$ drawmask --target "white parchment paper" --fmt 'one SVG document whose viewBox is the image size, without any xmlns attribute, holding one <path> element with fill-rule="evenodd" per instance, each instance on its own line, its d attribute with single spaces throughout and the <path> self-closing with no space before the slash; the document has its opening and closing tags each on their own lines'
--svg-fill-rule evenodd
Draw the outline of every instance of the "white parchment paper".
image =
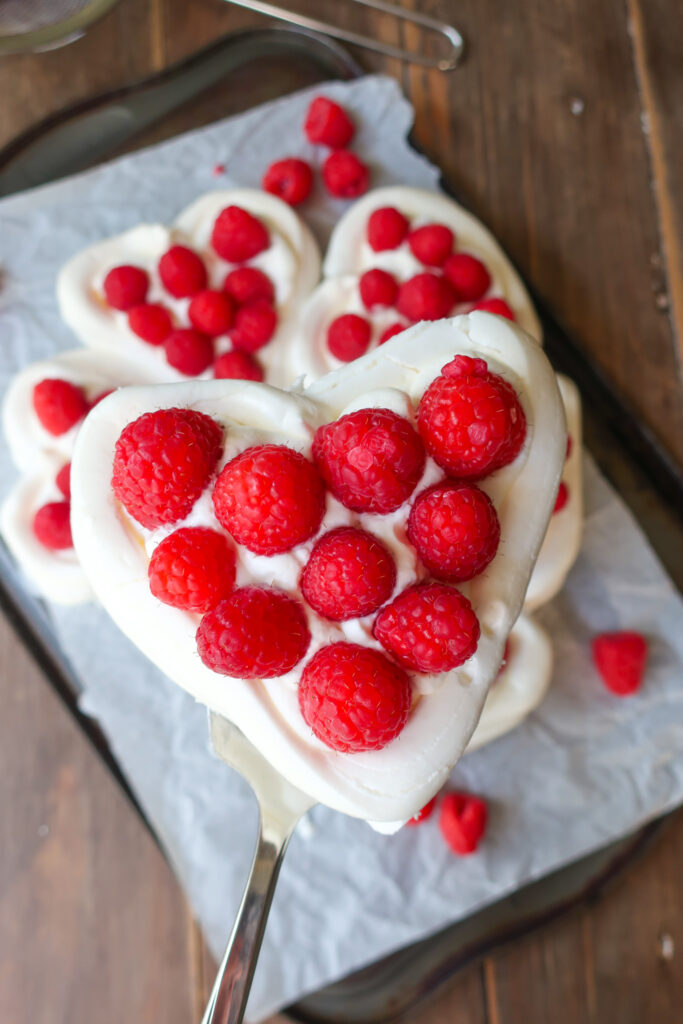
<svg viewBox="0 0 683 1024">
<path fill-rule="evenodd" d="M 631 830 L 683 801 L 683 605 L 630 513 L 586 456 L 585 463 L 586 523 L 582 553 L 561 596 L 537 614 L 553 635 L 557 665 L 550 694 L 538 712 L 516 732 L 465 758 L 455 770 L 454 783 L 487 796 L 491 813 L 488 838 L 475 857 L 456 859 L 441 841 L 435 821 L 387 838 L 363 824 L 318 806 L 294 836 L 281 875 L 252 992 L 250 1016 L 254 1020 L 391 951 L 423 937 Z M 83 709 L 97 716 L 126 775 L 164 845 L 216 956 L 222 951 L 238 904 L 255 840 L 256 808 L 246 784 L 210 754 L 205 710 L 169 682 L 132 647 L 98 606 L 49 610 L 60 642 L 84 688 Z M 306 143 L 300 129 L 307 104 L 316 88 L 112 163 L 78 177 L 0 202 L 0 388 L 26 363 L 76 344 L 57 316 L 53 282 L 60 265 L 82 246 L 145 220 L 168 220 L 197 195 L 216 186 L 257 185 L 264 169 L 276 156 L 301 155 L 319 164 L 321 155 Z M 408 183 L 435 188 L 439 173 L 404 143 L 413 113 L 392 79 L 372 77 L 350 84 L 331 84 L 324 89 L 352 110 L 361 126 L 355 147 L 372 166 L 374 184 Z M 589 640 L 597 631 L 635 627 L 650 637 L 651 656 L 643 692 L 625 701 L 604 691 L 590 663 Z M 343 205 L 318 193 L 303 212 L 323 244 Z M 4 494 L 17 476 L 4 449 L 0 450 L 0 487 Z M 216 163 L 226 166 L 225 176 L 213 176 Z"/>
</svg>

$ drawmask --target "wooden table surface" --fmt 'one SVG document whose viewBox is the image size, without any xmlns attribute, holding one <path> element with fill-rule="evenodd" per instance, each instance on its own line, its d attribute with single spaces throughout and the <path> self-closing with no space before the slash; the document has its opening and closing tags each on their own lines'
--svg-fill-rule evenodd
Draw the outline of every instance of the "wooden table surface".
<svg viewBox="0 0 683 1024">
<path fill-rule="evenodd" d="M 430 0 L 419 8 L 457 21 L 471 45 L 463 68 L 448 76 L 362 54 L 366 67 L 396 74 L 416 108 L 417 138 L 496 234 L 531 282 L 677 460 L 683 463 L 683 178 L 683 27 L 678 0 L 460 0 Z M 0 619 L 0 776 L 3 780 L 0 835 L 0 1020 L 5 1024 L 199 1024 L 212 968 L 187 905 L 161 853 L 4 618 Z M 645 1024 L 681 1021 L 683 986 L 683 818 L 679 813 L 647 855 L 599 899 L 450 979 L 434 1002 L 409 1018 L 417 1024 Z M 56 109 L 162 68 L 233 29 L 264 21 L 214 0 L 126 0 L 75 45 L 45 54 L 0 59 L 0 145 Z M 398 30 L 387 17 L 321 0 L 314 7 L 393 40 L 416 42 L 415 32 Z"/>
</svg>

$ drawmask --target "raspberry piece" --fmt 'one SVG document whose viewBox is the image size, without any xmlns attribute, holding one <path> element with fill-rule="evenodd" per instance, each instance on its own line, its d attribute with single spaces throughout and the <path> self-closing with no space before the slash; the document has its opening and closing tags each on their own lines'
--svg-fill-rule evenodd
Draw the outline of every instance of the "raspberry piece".
<svg viewBox="0 0 683 1024">
<path fill-rule="evenodd" d="M 411 585 L 380 611 L 375 621 L 374 636 L 406 668 L 423 673 L 441 673 L 459 667 L 475 653 L 480 633 L 479 622 L 468 600 L 458 591 L 439 582 Z"/>
<path fill-rule="evenodd" d="M 409 680 L 405 673 L 377 650 L 341 641 L 321 648 L 304 668 L 299 686 L 299 703 L 303 718 L 319 739 L 329 747 L 340 752 L 356 752 L 381 749 L 397 736 L 405 726 L 411 707 L 411 693 Z"/>
<path fill-rule="evenodd" d="M 213 502 L 216 515 L 222 526 L 240 543 L 256 554 L 271 555 L 286 552 L 307 540 L 318 531 L 325 509 L 325 492 L 323 482 L 315 466 L 301 454 L 285 446 L 266 444 L 248 448 L 225 465 L 218 478 L 213 493 Z"/>
<path fill-rule="evenodd" d="M 412 506 L 407 525 L 408 538 L 416 549 L 422 562 L 435 578 L 449 582 L 464 582 L 481 573 L 491 562 L 497 552 L 500 536 L 500 527 L 496 511 L 488 495 L 474 485 L 443 482 L 419 494 Z"/>
<path fill-rule="evenodd" d="M 484 800 L 478 797 L 459 792 L 446 794 L 441 804 L 439 819 L 439 825 L 443 836 L 451 850 L 460 855 L 468 855 L 475 851 L 486 831 L 487 819 L 487 806 Z"/>
<path fill-rule="evenodd" d="M 231 263 L 242 263 L 254 257 L 269 247 L 270 241 L 268 231 L 262 222 L 247 211 L 237 206 L 227 206 L 218 216 L 214 224 L 211 239 L 211 243 L 218 256 Z"/>
<path fill-rule="evenodd" d="M 36 511 L 33 521 L 33 532 L 38 541 L 46 548 L 50 550 L 65 550 L 73 547 L 70 523 L 70 501 L 49 502 Z"/>
<path fill-rule="evenodd" d="M 361 299 L 365 307 L 370 310 L 376 307 L 389 307 L 395 303 L 398 292 L 398 286 L 393 276 L 384 270 L 378 269 L 372 269 L 365 272 L 361 277 L 359 283 L 359 288 Z"/>
<path fill-rule="evenodd" d="M 174 330 L 164 341 L 164 348 L 167 360 L 170 365 L 181 373 L 187 376 L 196 376 L 202 373 L 212 364 L 214 356 L 213 340 L 196 330 L 188 328 Z"/>
<path fill-rule="evenodd" d="M 607 689 L 617 696 L 629 696 L 638 691 L 641 685 L 648 654 L 648 642 L 640 633 L 630 631 L 605 633 L 595 637 L 592 642 L 592 651 L 594 663 Z"/>
<path fill-rule="evenodd" d="M 412 277 L 401 285 L 398 292 L 397 307 L 400 313 L 413 322 L 437 320 L 448 316 L 455 302 L 455 297 L 449 282 L 444 278 L 430 272 L 425 272 Z"/>
<path fill-rule="evenodd" d="M 506 301 L 497 297 L 485 299 L 478 302 L 472 307 L 472 311 L 477 310 L 487 312 L 504 317 L 514 322 L 516 318 L 513 311 Z"/>
<path fill-rule="evenodd" d="M 408 244 L 415 258 L 427 266 L 441 267 L 452 253 L 455 241 L 454 235 L 451 229 L 444 225 L 438 224 L 429 224 L 414 229 L 408 236 Z"/>
<path fill-rule="evenodd" d="M 230 337 L 234 347 L 246 352 L 253 352 L 261 348 L 271 340 L 277 328 L 278 320 L 277 314 L 270 304 L 261 299 L 242 306 L 238 309 L 233 327 L 230 332 Z"/>
<path fill-rule="evenodd" d="M 567 485 L 564 481 L 560 481 L 555 504 L 553 510 L 553 515 L 559 513 L 567 504 L 569 497 L 569 490 Z"/>
<path fill-rule="evenodd" d="M 116 389 L 112 388 L 110 389 L 106 389 L 98 393 L 95 397 L 91 399 L 89 408 L 91 409 L 95 408 L 98 404 L 111 394 L 113 394 Z"/>
<path fill-rule="evenodd" d="M 172 408 L 145 413 L 125 427 L 116 443 L 113 465 L 112 484 L 114 495 L 136 521 L 151 530 L 166 523 L 173 523 L 187 516 L 215 470 L 222 451 L 222 430 L 219 424 L 208 416 L 190 409 Z"/>
<path fill-rule="evenodd" d="M 400 507 L 410 496 L 422 475 L 425 459 L 424 451 L 417 433 L 406 419 L 387 409 L 363 409 L 340 417 L 337 421 L 320 427 L 315 434 L 312 451 L 313 457 L 330 489 L 339 501 L 353 511 L 386 514 Z"/>
<path fill-rule="evenodd" d="M 400 246 L 407 236 L 409 229 L 409 220 L 399 211 L 392 207 L 383 207 L 373 211 L 368 220 L 367 229 L 367 237 L 370 247 L 377 252 L 395 249 Z"/>
<path fill-rule="evenodd" d="M 220 379 L 241 379 L 262 382 L 264 378 L 263 370 L 254 357 L 247 353 L 237 350 L 233 350 L 220 356 L 214 363 L 214 377 Z"/>
<path fill-rule="evenodd" d="M 406 328 L 404 324 L 396 322 L 385 329 L 380 336 L 378 340 L 378 345 L 382 345 L 396 335 L 403 332 Z"/>
<path fill-rule="evenodd" d="M 465 302 L 476 302 L 487 292 L 491 284 L 491 277 L 486 267 L 480 260 L 473 256 L 465 253 L 453 253 L 448 257 L 443 266 L 443 273 L 453 287 L 458 301 Z"/>
<path fill-rule="evenodd" d="M 82 389 L 70 382 L 61 379 L 47 378 L 36 384 L 33 390 L 33 408 L 43 428 L 54 436 L 59 436 L 67 432 L 85 416 L 89 409 L 88 402 Z"/>
<path fill-rule="evenodd" d="M 159 304 L 144 304 L 132 308 L 128 314 L 128 325 L 132 332 L 150 345 L 161 345 L 173 329 L 173 322 L 167 309 Z"/>
<path fill-rule="evenodd" d="M 505 643 L 501 663 L 496 677 L 493 681 L 494 683 L 506 669 L 509 660 L 510 660 L 513 644 L 509 635 Z"/>
<path fill-rule="evenodd" d="M 263 177 L 262 186 L 264 190 L 279 197 L 291 206 L 297 206 L 306 200 L 311 192 L 313 184 L 313 173 L 310 165 L 301 159 L 289 158 L 272 163 Z"/>
<path fill-rule="evenodd" d="M 277 677 L 289 672 L 303 658 L 310 643 L 310 635 L 303 606 L 285 593 L 269 587 L 247 586 L 236 590 L 204 615 L 197 632 L 197 649 L 202 662 L 214 672 L 244 679 Z"/>
<path fill-rule="evenodd" d="M 67 462 L 59 471 L 56 476 L 55 482 L 58 489 L 66 499 L 70 499 L 70 481 L 71 463 Z"/>
<path fill-rule="evenodd" d="M 198 331 L 211 337 L 215 337 L 226 333 L 233 324 L 235 313 L 233 301 L 226 293 L 207 289 L 196 294 L 189 303 L 188 316 L 193 327 Z"/>
<path fill-rule="evenodd" d="M 343 108 L 333 101 L 323 96 L 319 96 L 313 99 L 308 109 L 304 124 L 304 131 L 309 141 L 314 144 L 322 144 L 334 149 L 342 148 L 348 145 L 354 135 L 355 129 L 353 123 Z"/>
<path fill-rule="evenodd" d="M 390 598 L 396 581 L 396 570 L 393 558 L 383 543 L 366 531 L 351 527 L 340 527 L 323 535 L 316 544 L 301 576 L 301 588 L 304 598 L 319 615 L 333 621 L 342 621 L 371 614 Z"/>
<path fill-rule="evenodd" d="M 371 332 L 370 323 L 364 318 L 352 313 L 339 316 L 330 323 L 327 330 L 327 346 L 334 357 L 344 362 L 350 362 L 363 355 L 366 351 L 370 342 Z"/>
<path fill-rule="evenodd" d="M 127 311 L 132 307 L 145 302 L 149 284 L 149 276 L 143 269 L 130 265 L 121 265 L 110 270 L 105 277 L 103 284 L 103 289 L 105 297 L 109 306 L 120 311 Z"/>
<path fill-rule="evenodd" d="M 159 259 L 158 270 L 163 286 L 175 298 L 191 297 L 207 287 L 207 273 L 205 265 L 197 253 L 187 247 L 180 245 L 174 245 Z"/>
<path fill-rule="evenodd" d="M 266 274 L 258 268 L 246 266 L 236 268 L 227 275 L 222 288 L 235 302 L 239 306 L 261 300 L 273 305 L 275 298 L 275 290 L 273 284 Z"/>
<path fill-rule="evenodd" d="M 354 153 L 343 149 L 337 149 L 327 157 L 322 168 L 323 181 L 330 194 L 336 197 L 345 199 L 358 197 L 367 191 L 369 183 L 369 169 Z"/>
<path fill-rule="evenodd" d="M 437 797 L 435 796 L 422 807 L 419 812 L 406 822 L 406 825 L 410 827 L 414 827 L 421 824 L 432 816 L 432 814 L 436 805 Z"/>
<path fill-rule="evenodd" d="M 225 536 L 212 529 L 201 527 L 184 527 L 170 534 L 154 549 L 148 568 L 148 574 L 151 593 L 159 600 L 168 605 L 192 612 L 206 612 L 231 593 L 234 588 L 236 570 L 236 553 Z"/>
</svg>

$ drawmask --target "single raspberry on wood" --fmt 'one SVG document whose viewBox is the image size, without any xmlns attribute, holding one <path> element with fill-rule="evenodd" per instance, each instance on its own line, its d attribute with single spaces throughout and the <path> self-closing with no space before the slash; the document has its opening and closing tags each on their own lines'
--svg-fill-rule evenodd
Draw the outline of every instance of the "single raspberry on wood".
<svg viewBox="0 0 683 1024">
<path fill-rule="evenodd" d="M 285 202 L 292 206 L 297 206 L 306 200 L 310 194 L 313 186 L 313 172 L 309 164 L 298 158 L 287 158 L 275 162 L 268 168 L 263 177 L 262 186 L 264 190 L 279 197 Z"/>
<path fill-rule="evenodd" d="M 389 307 L 394 305 L 398 292 L 398 286 L 393 276 L 386 271 L 379 269 L 372 269 L 363 273 L 359 281 L 359 289 L 362 302 L 368 310 L 379 307 Z"/>
<path fill-rule="evenodd" d="M 402 333 L 406 329 L 406 325 L 398 322 L 396 322 L 385 329 L 381 334 L 378 340 L 378 345 L 382 345 L 398 334 Z"/>
<path fill-rule="evenodd" d="M 441 224 L 428 224 L 414 229 L 408 236 L 408 244 L 415 258 L 426 266 L 441 267 L 452 253 L 455 241 L 454 235 L 451 229 Z"/>
<path fill-rule="evenodd" d="M 407 525 L 407 533 L 422 562 L 435 578 L 448 582 L 465 582 L 484 571 L 496 554 L 500 538 L 500 527 L 497 514 L 489 496 L 473 484 L 457 484 L 446 481 L 421 492 L 413 503 Z"/>
<path fill-rule="evenodd" d="M 112 485 L 115 496 L 138 523 L 150 529 L 185 518 L 211 478 L 222 452 L 222 429 L 216 421 L 202 413 L 191 409 L 171 408 L 145 413 L 125 427 L 116 443 L 113 466 Z"/>
<path fill-rule="evenodd" d="M 175 298 L 191 297 L 207 287 L 207 273 L 205 265 L 197 253 L 185 246 L 179 245 L 174 245 L 159 259 L 158 270 L 163 286 Z"/>
<path fill-rule="evenodd" d="M 185 375 L 190 377 L 199 375 L 211 366 L 214 358 L 214 349 L 213 340 L 206 335 L 191 328 L 175 329 L 163 343 L 167 361 L 173 368 Z"/>
<path fill-rule="evenodd" d="M 261 382 L 264 378 L 263 370 L 254 357 L 248 353 L 237 350 L 233 350 L 218 357 L 213 365 L 214 377 L 218 379 L 241 379 Z"/>
<path fill-rule="evenodd" d="M 103 289 L 106 300 L 109 306 L 120 311 L 127 311 L 132 307 L 144 303 L 149 286 L 149 277 L 146 271 L 138 267 L 130 265 L 121 265 L 111 269 L 104 278 Z"/>
<path fill-rule="evenodd" d="M 148 565 L 148 575 L 151 593 L 159 600 L 174 607 L 193 612 L 206 612 L 231 593 L 234 588 L 236 570 L 236 558 L 234 549 L 226 537 L 217 531 L 202 527 L 184 527 L 170 534 L 155 549 Z"/>
<path fill-rule="evenodd" d="M 406 673 L 377 650 L 350 643 L 340 642 L 321 648 L 304 668 L 299 686 L 299 704 L 304 719 L 319 739 L 329 747 L 340 752 L 356 752 L 381 749 L 397 736 L 406 724 L 411 709 L 411 690 Z"/>
<path fill-rule="evenodd" d="M 332 152 L 323 164 L 322 173 L 324 184 L 331 195 L 340 198 L 356 198 L 367 191 L 369 184 L 369 169 L 354 153 L 343 149 L 339 149 Z"/>
<path fill-rule="evenodd" d="M 475 302 L 483 297 L 491 285 L 491 277 L 484 263 L 472 255 L 465 253 L 453 253 L 448 257 L 443 266 L 443 273 L 454 289 L 458 302 Z"/>
<path fill-rule="evenodd" d="M 50 550 L 65 550 L 73 547 L 70 523 L 70 501 L 57 501 L 48 503 L 37 510 L 33 520 L 33 532 L 38 541 L 46 548 Z"/>
<path fill-rule="evenodd" d="M 485 299 L 478 302 L 473 306 L 473 311 L 478 310 L 501 316 L 515 322 L 516 317 L 514 312 L 506 301 L 502 298 L 494 297 L 495 298 Z"/>
<path fill-rule="evenodd" d="M 222 288 L 233 300 L 239 306 L 259 300 L 263 300 L 272 305 L 275 300 L 275 291 L 273 283 L 265 273 L 256 267 L 244 266 L 231 270 L 226 277 Z"/>
<path fill-rule="evenodd" d="M 363 355 L 366 351 L 370 343 L 371 329 L 370 323 L 364 318 L 356 314 L 349 313 L 337 317 L 329 325 L 327 331 L 327 345 L 333 356 L 343 362 L 350 362 Z"/>
<path fill-rule="evenodd" d="M 163 306 L 159 304 L 142 304 L 131 309 L 128 314 L 128 324 L 132 332 L 150 345 L 161 345 L 174 328 L 170 312 Z"/>
<path fill-rule="evenodd" d="M 226 207 L 218 216 L 212 229 L 211 243 L 218 256 L 231 263 L 244 263 L 269 247 L 270 241 L 269 234 L 263 222 L 244 209 L 234 205 Z"/>
<path fill-rule="evenodd" d="M 273 307 L 263 299 L 259 299 L 241 306 L 236 313 L 234 324 L 230 332 L 230 337 L 234 347 L 249 353 L 256 351 L 266 345 L 272 338 L 277 328 L 278 320 L 277 314 Z"/>
<path fill-rule="evenodd" d="M 400 211 L 392 207 L 383 207 L 373 211 L 368 220 L 367 227 L 367 239 L 370 246 L 376 252 L 396 249 L 400 246 L 408 235 L 409 227 L 409 221 Z"/>
<path fill-rule="evenodd" d="M 237 589 L 204 615 L 197 632 L 197 649 L 202 662 L 213 672 L 244 679 L 277 677 L 291 671 L 304 656 L 310 642 L 310 634 L 302 604 L 283 592 L 269 587 L 248 586 Z"/>
<path fill-rule="evenodd" d="M 460 855 L 467 855 L 475 852 L 486 831 L 487 819 L 487 805 L 483 799 L 461 792 L 452 792 L 445 795 L 441 804 L 439 818 L 440 831 L 452 851 Z"/>
<path fill-rule="evenodd" d="M 414 276 L 403 283 L 399 288 L 397 303 L 397 307 L 400 313 L 408 319 L 414 322 L 438 320 L 447 317 L 455 303 L 455 296 L 451 286 L 445 278 L 430 272 L 425 272 Z"/>
<path fill-rule="evenodd" d="M 36 384 L 33 390 L 33 408 L 43 428 L 54 436 L 59 436 L 67 432 L 73 427 L 88 413 L 89 406 L 83 389 L 68 381 L 55 378 L 47 378 Z"/>
<path fill-rule="evenodd" d="M 396 581 L 396 568 L 392 555 L 383 543 L 367 531 L 351 527 L 340 527 L 325 534 L 318 540 L 301 575 L 301 588 L 304 598 L 319 615 L 333 621 L 342 621 L 371 614 L 390 598 Z"/>
<path fill-rule="evenodd" d="M 646 665 L 648 653 L 648 643 L 644 636 L 634 631 L 619 631 L 596 636 L 592 642 L 592 652 L 595 665 L 607 689 L 619 696 L 629 696 L 638 691 L 641 685 Z"/>
<path fill-rule="evenodd" d="M 455 589 L 440 583 L 427 583 L 410 586 L 380 611 L 375 621 L 374 634 L 383 647 L 408 669 L 426 673 L 441 673 L 459 667 L 475 653 L 480 635 L 479 622 L 467 598 Z"/>
<path fill-rule="evenodd" d="M 420 825 L 431 817 L 435 808 L 437 800 L 436 795 L 427 803 L 411 818 L 405 824 L 410 827 L 414 827 Z"/>
<path fill-rule="evenodd" d="M 235 309 L 234 304 L 230 296 L 224 292 L 207 289 L 196 294 L 191 300 L 188 310 L 188 316 L 191 324 L 198 331 L 211 337 L 215 337 L 226 333 L 232 325 L 235 317 Z"/>
<path fill-rule="evenodd" d="M 307 112 L 304 124 L 304 131 L 309 141 L 314 144 L 322 144 L 334 149 L 339 149 L 348 145 L 354 135 L 355 129 L 353 123 L 343 108 L 338 104 L 324 96 L 320 96 L 313 99 Z"/>
<path fill-rule="evenodd" d="M 70 499 L 70 484 L 71 462 L 66 462 L 56 475 L 55 482 L 58 489 L 66 499 Z"/>
</svg>

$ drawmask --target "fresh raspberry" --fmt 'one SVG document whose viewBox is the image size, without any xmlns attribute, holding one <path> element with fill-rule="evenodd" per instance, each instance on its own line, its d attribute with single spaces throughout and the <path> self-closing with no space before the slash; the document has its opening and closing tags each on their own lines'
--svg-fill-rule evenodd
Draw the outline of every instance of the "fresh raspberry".
<svg viewBox="0 0 683 1024">
<path fill-rule="evenodd" d="M 313 173 L 310 165 L 301 159 L 289 158 L 273 162 L 263 176 L 262 186 L 264 190 L 279 197 L 291 206 L 297 206 L 306 200 L 310 194 L 313 186 Z"/>
<path fill-rule="evenodd" d="M 386 514 L 400 507 L 410 496 L 422 475 L 425 459 L 424 451 L 417 433 L 406 419 L 387 409 L 363 409 L 340 417 L 337 421 L 320 427 L 315 434 L 312 451 L 313 457 L 330 489 L 340 502 L 353 511 Z"/>
<path fill-rule="evenodd" d="M 55 482 L 58 489 L 66 499 L 70 499 L 71 493 L 70 482 L 71 462 L 66 462 L 56 475 Z"/>
<path fill-rule="evenodd" d="M 370 323 L 364 318 L 358 315 L 350 313 L 336 317 L 329 325 L 327 331 L 327 344 L 332 356 L 344 362 L 350 362 L 363 355 L 366 351 L 370 342 L 371 332 Z"/>
<path fill-rule="evenodd" d="M 233 591 L 236 572 L 236 556 L 233 548 L 225 536 L 212 529 L 201 527 L 184 527 L 170 534 L 155 549 L 148 565 L 148 574 L 151 593 L 159 600 L 168 605 L 192 612 L 206 612 Z"/>
<path fill-rule="evenodd" d="M 435 578 L 449 582 L 464 582 L 478 575 L 489 565 L 497 552 L 500 536 L 500 527 L 496 511 L 488 495 L 474 485 L 443 482 L 422 492 L 414 501 L 407 523 L 407 533 L 422 562 Z"/>
<path fill-rule="evenodd" d="M 513 461 L 520 451 L 526 438 L 526 417 L 516 392 L 512 386 L 499 375 L 489 372 L 488 380 L 498 388 L 508 413 L 512 426 L 509 440 L 501 449 L 495 463 L 495 469 L 501 468 Z"/>
<path fill-rule="evenodd" d="M 116 389 L 111 387 L 110 389 L 106 389 L 96 394 L 90 401 L 89 408 L 92 409 L 94 408 L 107 397 L 111 394 L 113 394 Z"/>
<path fill-rule="evenodd" d="M 197 253 L 187 247 L 180 245 L 174 245 L 159 259 L 158 270 L 163 286 L 175 298 L 191 297 L 207 287 L 207 273 L 205 265 Z"/>
<path fill-rule="evenodd" d="M 128 325 L 132 332 L 150 345 L 161 345 L 173 329 L 173 323 L 169 311 L 163 306 L 159 304 L 144 304 L 132 308 L 128 314 Z"/>
<path fill-rule="evenodd" d="M 213 369 L 215 379 L 241 379 L 262 382 L 264 378 L 263 371 L 255 358 L 248 353 L 237 350 L 233 350 L 222 355 L 215 361 Z"/>
<path fill-rule="evenodd" d="M 323 164 L 322 171 L 323 180 L 327 189 L 332 196 L 345 199 L 358 197 L 367 191 L 369 183 L 369 169 L 353 152 L 343 149 L 338 149 L 329 155 Z"/>
<path fill-rule="evenodd" d="M 269 587 L 247 586 L 236 590 L 204 615 L 197 632 L 197 649 L 202 662 L 214 672 L 244 679 L 277 677 L 289 672 L 304 657 L 310 642 L 310 635 L 304 610 L 300 603 L 285 593 Z"/>
<path fill-rule="evenodd" d="M 384 329 L 378 340 L 378 345 L 381 345 L 385 343 L 393 337 L 403 332 L 406 328 L 404 324 L 397 322 Z"/>
<path fill-rule="evenodd" d="M 33 532 L 39 542 L 46 548 L 52 550 L 65 550 L 73 547 L 70 523 L 70 501 L 49 502 L 36 511 L 33 521 Z"/>
<path fill-rule="evenodd" d="M 43 428 L 54 436 L 59 436 L 67 432 L 81 420 L 88 412 L 89 406 L 83 390 L 72 383 L 61 379 L 47 378 L 36 384 L 33 390 L 33 408 Z"/>
<path fill-rule="evenodd" d="M 239 306 L 259 300 L 263 300 L 270 304 L 274 304 L 275 298 L 275 290 L 273 284 L 266 274 L 256 267 L 244 266 L 232 270 L 226 277 L 222 288 L 234 301 Z"/>
<path fill-rule="evenodd" d="M 361 299 L 365 307 L 370 310 L 376 307 L 389 307 L 395 303 L 398 292 L 398 286 L 393 276 L 389 273 L 380 269 L 371 269 L 362 274 L 359 283 L 359 288 Z"/>
<path fill-rule="evenodd" d="M 411 250 L 416 259 L 426 266 L 441 267 L 452 254 L 455 240 L 452 230 L 443 224 L 428 224 L 412 230 L 408 236 L 408 243 Z"/>
<path fill-rule="evenodd" d="M 409 221 L 401 212 L 392 207 L 377 208 L 370 216 L 367 225 L 367 237 L 370 247 L 376 252 L 396 249 L 404 242 L 409 230 Z"/>
<path fill-rule="evenodd" d="M 215 337 L 226 333 L 233 324 L 235 313 L 233 301 L 227 293 L 207 289 L 196 294 L 189 303 L 188 316 L 191 324 L 198 331 L 211 337 Z"/>
<path fill-rule="evenodd" d="M 213 504 L 219 523 L 239 542 L 256 554 L 271 555 L 286 552 L 307 540 L 318 531 L 325 509 L 325 492 L 323 482 L 315 466 L 301 454 L 285 446 L 266 444 L 248 448 L 225 465 L 218 478 L 213 493 Z"/>
<path fill-rule="evenodd" d="M 513 311 L 506 301 L 497 297 L 486 299 L 477 302 L 471 309 L 487 312 L 504 317 L 514 322 L 516 318 Z"/>
<path fill-rule="evenodd" d="M 121 265 L 110 270 L 105 277 L 103 284 L 103 289 L 105 297 L 109 306 L 120 311 L 126 311 L 135 306 L 145 302 L 149 284 L 149 276 L 143 269 L 130 265 Z"/>
<path fill-rule="evenodd" d="M 273 307 L 262 299 L 242 305 L 237 311 L 234 324 L 230 332 L 230 337 L 234 347 L 246 352 L 254 352 L 266 345 L 272 338 L 277 328 L 278 320 L 277 314 Z"/>
<path fill-rule="evenodd" d="M 460 855 L 468 855 L 476 850 L 486 830 L 487 820 L 487 806 L 484 800 L 478 797 L 459 792 L 445 794 L 440 808 L 439 825 L 443 836 L 452 851 Z"/>
<path fill-rule="evenodd" d="M 309 141 L 314 144 L 322 144 L 334 149 L 339 149 L 348 145 L 354 134 L 355 128 L 353 123 L 343 108 L 333 101 L 323 96 L 319 96 L 313 99 L 309 107 L 304 124 L 304 131 Z"/>
<path fill-rule="evenodd" d="M 301 590 L 306 600 L 320 616 L 336 622 L 365 616 L 374 612 L 390 598 L 396 581 L 396 568 L 391 554 L 382 542 L 366 531 L 351 527 L 340 527 L 325 534 L 318 540 L 301 575 Z"/>
<path fill-rule="evenodd" d="M 351 643 L 341 642 L 322 647 L 304 667 L 299 686 L 299 703 L 303 718 L 319 739 L 329 747 L 340 752 L 356 752 L 381 749 L 397 736 L 405 726 L 411 707 L 411 691 L 408 676 L 379 651 Z"/>
<path fill-rule="evenodd" d="M 218 216 L 214 224 L 211 239 L 211 243 L 218 256 L 231 263 L 242 263 L 254 257 L 269 247 L 270 241 L 268 232 L 262 221 L 243 209 L 233 205 L 225 208 Z"/>
<path fill-rule="evenodd" d="M 468 600 L 457 590 L 440 583 L 426 583 L 410 586 L 380 611 L 375 621 L 374 634 L 383 647 L 408 669 L 426 673 L 441 673 L 459 667 L 475 653 L 480 635 L 479 622 Z"/>
<path fill-rule="evenodd" d="M 222 451 L 222 429 L 218 423 L 204 414 L 191 409 L 173 408 L 156 410 L 142 415 L 125 427 L 116 443 L 113 465 L 112 486 L 114 494 L 135 520 L 143 526 L 152 529 L 167 523 L 173 523 L 187 516 L 215 470 Z"/>
<path fill-rule="evenodd" d="M 648 654 L 648 641 L 640 634 L 630 630 L 597 635 L 592 642 L 592 651 L 594 663 L 607 689 L 619 696 L 629 696 L 638 691 L 641 685 Z"/>
<path fill-rule="evenodd" d="M 436 805 L 437 797 L 435 796 L 426 804 L 411 818 L 405 824 L 410 827 L 414 827 L 420 825 L 431 817 Z"/>
<path fill-rule="evenodd" d="M 164 348 L 167 360 L 170 365 L 184 375 L 191 377 L 201 374 L 212 364 L 214 357 L 214 349 L 212 339 L 196 330 L 189 328 L 175 329 L 166 339 L 164 343 Z"/>
<path fill-rule="evenodd" d="M 400 313 L 413 322 L 437 320 L 448 316 L 454 304 L 455 298 L 453 291 L 449 283 L 445 278 L 430 272 L 425 272 L 414 276 L 401 284 L 398 294 L 397 307 Z"/>
<path fill-rule="evenodd" d="M 555 504 L 553 510 L 553 515 L 559 513 L 567 504 L 569 497 L 569 490 L 567 485 L 564 481 L 560 481 Z"/>
<path fill-rule="evenodd" d="M 491 277 L 485 265 L 477 258 L 466 253 L 453 253 L 448 257 L 443 266 L 443 273 L 453 287 L 458 301 L 463 302 L 476 302 L 487 292 L 491 284 Z"/>
</svg>

